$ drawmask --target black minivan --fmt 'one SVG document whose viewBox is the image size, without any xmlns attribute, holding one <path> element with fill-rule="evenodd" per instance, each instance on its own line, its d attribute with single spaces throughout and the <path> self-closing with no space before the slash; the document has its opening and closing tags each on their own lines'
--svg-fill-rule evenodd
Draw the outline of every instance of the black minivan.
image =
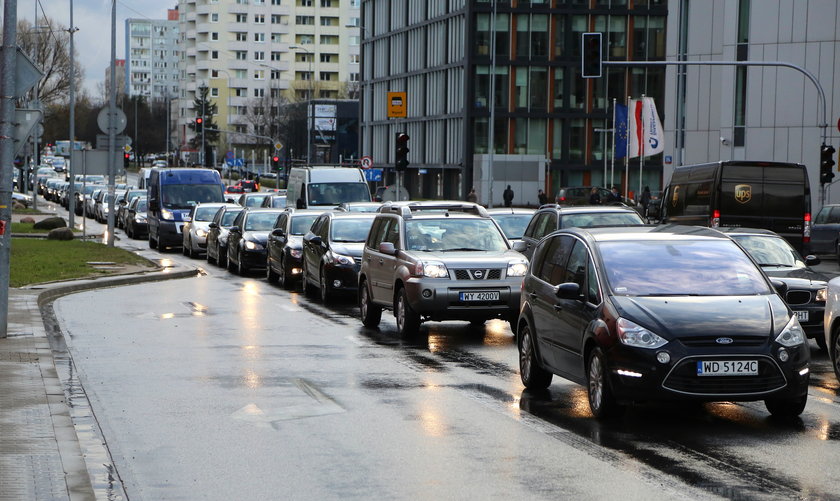
<svg viewBox="0 0 840 501">
<path fill-rule="evenodd" d="M 671 223 L 712 227 L 743 227 L 767 229 L 781 235 L 802 253 L 810 240 L 811 218 L 811 194 L 806 166 L 801 164 L 757 161 L 722 161 L 710 163 L 676 167 L 661 201 L 658 215 L 663 223 Z"/>
</svg>

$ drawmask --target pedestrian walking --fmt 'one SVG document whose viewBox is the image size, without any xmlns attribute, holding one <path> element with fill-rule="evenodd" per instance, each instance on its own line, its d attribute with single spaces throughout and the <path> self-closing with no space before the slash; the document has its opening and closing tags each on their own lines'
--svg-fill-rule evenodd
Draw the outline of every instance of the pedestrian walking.
<svg viewBox="0 0 840 501">
<path fill-rule="evenodd" d="M 620 203 L 622 202 L 622 198 L 616 186 L 613 186 L 609 197 L 607 201 L 610 203 Z"/>
<path fill-rule="evenodd" d="M 651 193 L 649 187 L 650 186 L 645 186 L 642 194 L 640 202 L 642 207 L 646 213 L 649 204 L 651 199 Z"/>
<path fill-rule="evenodd" d="M 601 204 L 601 200 L 600 195 L 597 188 L 593 187 L 590 192 L 589 203 L 591 205 L 597 205 Z"/>
<path fill-rule="evenodd" d="M 477 195 L 475 189 L 476 188 L 471 188 L 470 192 L 469 192 L 467 197 L 467 201 L 473 203 L 477 203 Z"/>
<path fill-rule="evenodd" d="M 512 205 L 512 201 L 514 197 L 514 192 L 511 187 L 511 185 L 508 185 L 506 189 L 504 190 L 503 195 L 504 206 L 507 207 L 511 207 Z"/>
<path fill-rule="evenodd" d="M 541 188 L 539 191 L 538 189 L 538 197 L 539 205 L 541 206 L 547 204 L 548 198 L 547 196 Z"/>
</svg>

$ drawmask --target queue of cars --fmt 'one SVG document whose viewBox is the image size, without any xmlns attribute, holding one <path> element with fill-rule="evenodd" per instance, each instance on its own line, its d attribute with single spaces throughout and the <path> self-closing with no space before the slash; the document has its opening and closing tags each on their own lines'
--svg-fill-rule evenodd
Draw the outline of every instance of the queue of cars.
<svg viewBox="0 0 840 501">
<path fill-rule="evenodd" d="M 491 318 L 509 321 L 518 347 L 521 383 L 534 390 L 548 387 L 554 374 L 585 386 L 592 412 L 598 419 L 618 415 L 628 405 L 639 400 L 698 401 L 763 401 L 771 414 L 788 417 L 800 415 L 807 401 L 810 351 L 808 337 L 840 353 L 840 319 L 829 336 L 834 312 L 825 305 L 832 293 L 826 278 L 809 268 L 820 261 L 814 256 L 803 257 L 786 240 L 767 230 L 717 229 L 674 225 L 648 226 L 635 210 L 620 205 L 601 207 L 547 205 L 536 209 L 488 210 L 470 202 L 442 201 L 347 205 L 328 210 L 263 207 L 248 200 L 257 194 L 242 194 L 241 203 L 196 204 L 182 229 L 185 255 L 205 254 L 208 261 L 242 274 L 264 269 L 268 281 L 289 288 L 297 286 L 327 302 L 340 295 L 357 298 L 362 323 L 371 329 L 379 325 L 383 311 L 392 310 L 400 336 L 415 336 L 424 321 L 463 320 L 479 326 Z M 823 311 L 826 319 L 825 336 L 821 336 Z M 834 294 L 840 299 L 840 282 Z M 834 364 L 840 378 L 840 363 Z"/>
</svg>

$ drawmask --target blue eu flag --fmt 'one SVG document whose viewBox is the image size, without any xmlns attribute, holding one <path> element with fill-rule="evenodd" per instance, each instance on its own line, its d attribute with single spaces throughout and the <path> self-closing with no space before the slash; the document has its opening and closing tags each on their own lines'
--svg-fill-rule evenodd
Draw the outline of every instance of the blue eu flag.
<svg viewBox="0 0 840 501">
<path fill-rule="evenodd" d="M 615 147 L 614 158 L 624 158 L 627 153 L 628 129 L 628 109 L 626 105 L 620 104 L 615 104 L 615 120 L 614 124 L 615 134 Z"/>
</svg>

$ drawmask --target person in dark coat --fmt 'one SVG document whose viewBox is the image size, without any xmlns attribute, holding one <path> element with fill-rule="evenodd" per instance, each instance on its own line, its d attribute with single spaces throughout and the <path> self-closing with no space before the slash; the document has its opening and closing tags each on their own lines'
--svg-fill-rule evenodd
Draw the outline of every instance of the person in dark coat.
<svg viewBox="0 0 840 501">
<path fill-rule="evenodd" d="M 645 211 L 646 212 L 651 199 L 651 193 L 649 187 L 650 186 L 645 186 L 642 194 L 640 202 L 642 207 Z"/>
<path fill-rule="evenodd" d="M 512 205 L 512 201 L 514 197 L 514 193 L 511 187 L 511 185 L 508 185 L 506 189 L 504 190 L 503 195 L 504 206 L 507 207 L 511 207 Z"/>
<path fill-rule="evenodd" d="M 597 188 L 593 187 L 591 190 L 589 200 L 589 204 L 593 205 L 597 205 L 601 204 L 601 200 L 600 195 Z"/>
<path fill-rule="evenodd" d="M 473 203 L 477 203 L 477 195 L 475 189 L 476 188 L 471 188 L 471 189 L 467 197 L 467 201 Z"/>
<path fill-rule="evenodd" d="M 547 196 L 541 188 L 538 192 L 538 197 L 539 205 L 541 206 L 547 204 L 548 200 Z"/>
</svg>

